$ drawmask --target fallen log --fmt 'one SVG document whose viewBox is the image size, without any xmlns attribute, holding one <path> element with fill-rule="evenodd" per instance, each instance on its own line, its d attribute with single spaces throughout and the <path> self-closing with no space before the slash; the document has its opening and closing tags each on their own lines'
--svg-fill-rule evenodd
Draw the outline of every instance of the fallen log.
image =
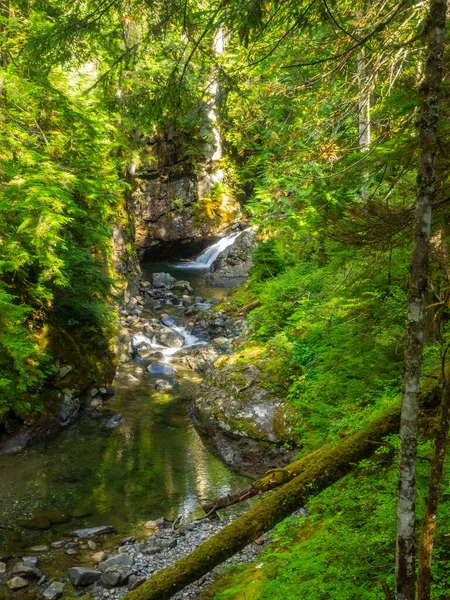
<svg viewBox="0 0 450 600">
<path fill-rule="evenodd" d="M 304 505 L 310 497 L 315 495 L 345 475 L 361 460 L 369 456 L 379 444 L 377 442 L 386 435 L 398 430 L 400 419 L 400 406 L 397 404 L 358 433 L 353 435 L 319 458 L 315 464 L 259 502 L 256 506 L 224 528 L 188 555 L 151 577 L 140 587 L 126 594 L 124 598 L 128 600 L 166 600 L 191 583 L 197 580 L 215 567 L 241 550 L 249 543 L 257 538 L 293 512 Z"/>
<path fill-rule="evenodd" d="M 333 444 L 327 444 L 304 457 L 282 468 L 269 470 L 263 477 L 253 482 L 245 488 L 240 489 L 226 495 L 216 500 L 202 503 L 202 507 L 207 515 L 212 515 L 218 510 L 226 508 L 255 496 L 271 490 L 283 485 L 292 479 L 301 474 L 315 463 L 318 459 L 332 448 Z"/>
</svg>

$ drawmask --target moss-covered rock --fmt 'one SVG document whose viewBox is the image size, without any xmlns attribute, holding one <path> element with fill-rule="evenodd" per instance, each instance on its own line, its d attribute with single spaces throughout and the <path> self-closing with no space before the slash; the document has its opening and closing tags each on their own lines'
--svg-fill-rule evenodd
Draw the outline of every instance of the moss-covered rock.
<svg viewBox="0 0 450 600">
<path fill-rule="evenodd" d="M 292 409 L 286 399 L 266 377 L 264 366 L 266 360 L 257 356 L 265 351 L 253 348 L 246 353 L 253 355 L 253 360 L 242 360 L 243 351 L 221 356 L 200 386 L 199 391 L 193 405 L 193 414 L 196 424 L 211 440 L 216 450 L 227 463 L 243 468 L 259 466 L 263 468 L 288 462 L 297 441 L 290 427 Z"/>
</svg>

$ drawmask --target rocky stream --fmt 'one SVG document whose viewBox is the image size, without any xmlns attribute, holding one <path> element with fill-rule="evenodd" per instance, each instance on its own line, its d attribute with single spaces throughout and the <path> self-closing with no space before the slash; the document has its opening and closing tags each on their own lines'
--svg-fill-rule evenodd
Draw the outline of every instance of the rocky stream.
<svg viewBox="0 0 450 600">
<path fill-rule="evenodd" d="M 189 415 L 191 389 L 220 355 L 229 351 L 243 324 L 243 319 L 228 320 L 219 314 L 205 313 L 227 293 L 224 287 L 208 287 L 205 281 L 213 276 L 209 269 L 213 263 L 239 236 L 236 232 L 209 248 L 194 262 L 144 263 L 139 293 L 120 308 L 121 331 L 118 340 L 119 365 L 112 389 L 92 389 L 88 406 L 75 424 L 52 439 L 18 454 L 2 457 L 0 464 L 0 501 L 2 516 L 0 532 L 0 598 L 58 598 L 67 592 L 82 595 L 88 591 L 93 598 L 119 598 L 153 574 L 191 551 L 239 513 L 241 506 L 215 520 L 204 519 L 200 503 L 227 493 L 248 483 L 248 478 L 227 466 L 213 454 L 195 429 Z M 195 598 L 199 589 L 211 581 L 212 574 L 177 594 L 177 598 Z M 246 560 L 254 557 L 263 538 L 245 549 L 235 560 Z M 218 276 L 242 279 L 245 275 L 241 264 Z"/>
</svg>

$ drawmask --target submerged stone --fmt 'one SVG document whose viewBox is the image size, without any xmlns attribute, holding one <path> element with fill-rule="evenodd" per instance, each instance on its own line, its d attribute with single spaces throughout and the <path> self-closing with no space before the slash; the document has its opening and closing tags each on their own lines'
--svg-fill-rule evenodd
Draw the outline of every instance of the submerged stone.
<svg viewBox="0 0 450 600">
<path fill-rule="evenodd" d="M 43 593 L 43 597 L 47 600 L 57 600 L 63 593 L 66 585 L 62 582 L 56 581 L 50 584 Z"/>
<path fill-rule="evenodd" d="M 28 562 L 19 562 L 12 567 L 11 574 L 27 578 L 35 578 L 39 579 L 42 575 L 42 573 L 39 569 Z"/>
<path fill-rule="evenodd" d="M 171 367 L 159 361 L 154 361 L 147 367 L 147 371 L 151 374 L 170 375 L 174 374 L 174 369 Z"/>
<path fill-rule="evenodd" d="M 108 420 L 105 426 L 108 429 L 113 429 L 118 427 L 125 423 L 126 421 L 125 417 L 123 415 L 119 414 L 120 415 L 115 415 Z"/>
<path fill-rule="evenodd" d="M 11 579 L 7 582 L 7 584 L 8 588 L 13 591 L 21 589 L 27 586 L 28 582 L 24 579 L 21 577 L 15 577 Z"/>
<path fill-rule="evenodd" d="M 30 519 L 25 519 L 16 521 L 17 525 L 26 529 L 35 530 L 47 530 L 50 526 L 50 521 L 42 517 L 37 517 Z"/>
<path fill-rule="evenodd" d="M 83 539 L 114 532 L 115 528 L 111 525 L 100 526 L 96 527 L 80 529 L 73 531 L 72 534 L 78 537 Z"/>
</svg>

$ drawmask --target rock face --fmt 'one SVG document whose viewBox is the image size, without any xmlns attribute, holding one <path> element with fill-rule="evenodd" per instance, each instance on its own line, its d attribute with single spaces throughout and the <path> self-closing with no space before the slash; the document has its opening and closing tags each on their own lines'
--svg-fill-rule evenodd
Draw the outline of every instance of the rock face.
<svg viewBox="0 0 450 600">
<path fill-rule="evenodd" d="M 238 207 L 231 204 L 228 197 L 223 199 L 213 194 L 215 184 L 221 180 L 220 166 L 213 158 L 215 148 L 192 135 L 168 132 L 148 141 L 146 150 L 148 166 L 137 174 L 132 201 L 135 224 L 135 241 L 139 257 L 162 257 L 178 253 L 183 254 L 183 248 L 195 251 L 195 243 L 199 251 L 204 247 L 206 239 L 215 235 L 233 221 Z"/>
<path fill-rule="evenodd" d="M 266 380 L 261 367 L 251 363 L 247 360 L 239 361 L 232 355 L 223 355 L 216 362 L 200 386 L 192 408 L 193 418 L 198 428 L 208 436 L 215 450 L 226 463 L 243 469 L 259 467 L 264 470 L 268 467 L 286 464 L 291 460 L 293 451 L 286 449 L 295 446 L 296 439 L 289 426 L 290 407 L 286 400 L 264 386 Z"/>
<path fill-rule="evenodd" d="M 249 229 L 242 232 L 233 244 L 220 253 L 213 263 L 210 268 L 211 272 L 206 279 L 207 284 L 216 287 L 232 288 L 243 284 L 247 278 L 249 269 L 252 265 L 251 256 L 251 251 L 256 247 L 256 236 L 253 230 Z"/>
</svg>

